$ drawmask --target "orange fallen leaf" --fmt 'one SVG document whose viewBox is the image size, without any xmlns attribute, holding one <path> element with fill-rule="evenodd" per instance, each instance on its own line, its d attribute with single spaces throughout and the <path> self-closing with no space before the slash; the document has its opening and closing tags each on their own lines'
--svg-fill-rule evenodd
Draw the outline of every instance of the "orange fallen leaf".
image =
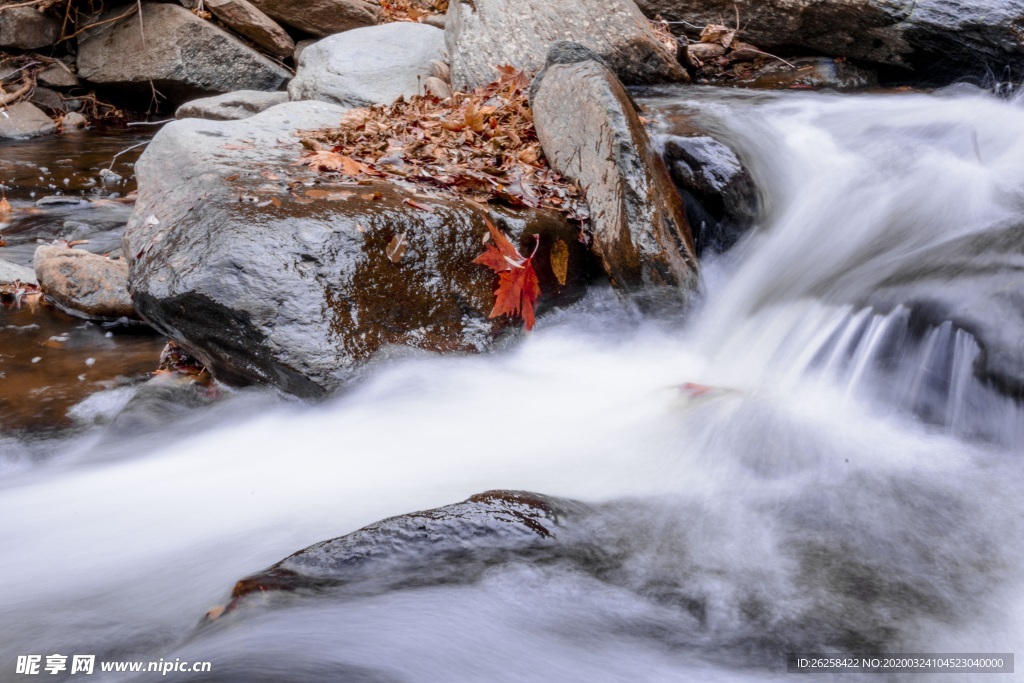
<svg viewBox="0 0 1024 683">
<path fill-rule="evenodd" d="M 489 268 L 498 274 L 499 281 L 495 293 L 495 304 L 488 318 L 493 318 L 503 315 L 523 318 L 526 330 L 531 330 L 535 324 L 535 316 L 534 307 L 541 293 L 539 280 L 533 266 L 532 261 L 539 243 L 539 235 L 534 235 L 537 244 L 529 257 L 524 257 L 505 235 L 495 227 L 491 220 L 485 219 L 493 243 L 487 245 L 485 252 L 472 261 Z"/>
<path fill-rule="evenodd" d="M 558 238 L 552 247 L 550 257 L 550 262 L 552 270 L 557 280 L 560 285 L 565 285 L 567 280 L 569 251 L 567 243 Z"/>
<path fill-rule="evenodd" d="M 408 243 L 406 233 L 404 232 L 392 238 L 385 251 L 387 258 L 393 263 L 398 264 L 406 252 Z"/>
<path fill-rule="evenodd" d="M 432 213 L 434 212 L 434 208 L 430 206 L 422 204 L 410 198 L 403 199 L 403 203 L 411 206 L 418 209 Z"/>
</svg>

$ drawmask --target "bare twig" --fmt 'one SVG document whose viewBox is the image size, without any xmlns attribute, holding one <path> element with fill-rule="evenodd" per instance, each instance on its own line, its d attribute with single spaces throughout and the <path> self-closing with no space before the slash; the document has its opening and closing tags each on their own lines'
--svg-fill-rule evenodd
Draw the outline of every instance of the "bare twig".
<svg viewBox="0 0 1024 683">
<path fill-rule="evenodd" d="M 88 30 L 99 26 L 118 21 L 131 15 L 140 10 L 137 6 L 134 6 L 126 12 L 118 16 L 89 24 L 77 30 L 71 35 L 62 36 L 60 40 L 63 41 L 69 40 L 78 36 Z"/>
<path fill-rule="evenodd" d="M 148 140 L 128 147 L 115 154 L 112 158 L 107 170 L 111 171 L 115 161 L 118 157 L 127 152 L 142 146 L 149 144 L 150 140 Z"/>
</svg>

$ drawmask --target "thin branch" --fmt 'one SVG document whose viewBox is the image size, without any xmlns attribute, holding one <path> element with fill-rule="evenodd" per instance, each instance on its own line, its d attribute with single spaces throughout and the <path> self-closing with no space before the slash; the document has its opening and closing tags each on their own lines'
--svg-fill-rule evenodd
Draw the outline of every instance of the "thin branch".
<svg viewBox="0 0 1024 683">
<path fill-rule="evenodd" d="M 78 36 L 88 30 L 99 26 L 118 21 L 131 15 L 138 11 L 139 11 L 137 6 L 130 9 L 125 13 L 115 17 L 87 25 L 79 29 L 70 35 L 62 36 L 61 41 L 69 40 Z"/>
<path fill-rule="evenodd" d="M 118 157 L 127 152 L 137 148 L 141 146 L 149 144 L 150 140 L 146 140 L 148 141 L 141 142 L 124 149 L 117 153 L 113 156 L 109 165 L 107 169 L 108 171 L 112 170 L 114 163 Z"/>
</svg>

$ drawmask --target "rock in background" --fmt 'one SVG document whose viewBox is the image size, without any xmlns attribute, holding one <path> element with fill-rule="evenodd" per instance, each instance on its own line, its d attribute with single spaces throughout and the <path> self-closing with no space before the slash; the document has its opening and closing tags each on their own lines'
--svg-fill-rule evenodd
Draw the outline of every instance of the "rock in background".
<svg viewBox="0 0 1024 683">
<path fill-rule="evenodd" d="M 552 47 L 545 67 L 531 86 L 531 106 L 537 133 L 547 159 L 559 173 L 580 183 L 590 209 L 593 249 L 613 283 L 626 291 L 641 292 L 652 286 L 678 287 L 684 297 L 699 284 L 693 241 L 680 198 L 660 157 L 656 154 L 630 98 L 611 70 L 590 49 L 574 43 L 562 42 Z"/>
<path fill-rule="evenodd" d="M 176 118 L 197 118 L 213 120 L 234 120 L 243 119 L 289 100 L 286 92 L 271 92 L 244 90 L 211 97 L 192 100 L 178 108 L 175 114 Z"/>
<path fill-rule="evenodd" d="M 204 0 L 203 6 L 227 26 L 249 39 L 272 54 L 281 57 L 288 57 L 295 51 L 295 44 L 291 37 L 277 23 L 246 0 Z"/>
<path fill-rule="evenodd" d="M 736 154 L 727 146 L 702 131 L 693 131 L 688 135 L 667 134 L 661 137 L 662 152 L 673 181 L 683 197 L 688 222 L 692 229 L 697 257 L 726 251 L 751 229 L 758 215 L 760 203 L 757 190 L 750 173 Z"/>
<path fill-rule="evenodd" d="M 251 0 L 254 5 L 271 17 L 282 23 L 318 37 L 326 36 L 360 27 L 378 24 L 380 16 L 380 4 L 375 0 Z"/>
<path fill-rule="evenodd" d="M 296 76 L 289 84 L 288 91 L 292 100 L 320 100 L 348 106 L 362 106 L 370 104 L 390 104 L 399 97 L 423 94 L 426 80 L 431 77 L 433 62 L 444 59 L 445 35 L 442 30 L 427 25 L 414 23 L 394 23 L 348 31 L 320 40 L 302 51 Z"/>
<path fill-rule="evenodd" d="M 495 80 L 494 66 L 510 65 L 531 73 L 540 69 L 550 46 L 557 41 L 568 40 L 585 45 L 603 58 L 623 82 L 629 85 L 687 81 L 687 75 L 675 58 L 675 47 L 662 42 L 632 0 L 455 0 L 449 6 L 446 28 L 446 38 L 451 61 L 451 82 L 456 89 L 469 90 Z"/>
<path fill-rule="evenodd" d="M 698 26 L 723 23 L 733 27 L 738 12 L 742 38 L 764 49 L 789 53 L 795 50 L 856 59 L 875 64 L 910 69 L 922 75 L 946 81 L 968 75 L 999 74 L 1006 65 L 1016 70 L 1018 80 L 1024 73 L 1024 1 L 1015 0 L 789 0 L 636 0 L 648 17 L 659 16 L 672 21 L 685 21 Z"/>
<path fill-rule="evenodd" d="M 25 101 L 21 101 L 8 107 L 0 117 L 0 139 L 6 138 L 11 139 L 35 137 L 56 132 L 57 126 L 44 112 L 33 104 Z"/>
<path fill-rule="evenodd" d="M 127 287 L 128 264 L 123 260 L 112 260 L 99 255 L 61 245 L 44 245 L 36 250 L 34 264 L 36 276 L 42 291 L 64 310 L 78 316 L 98 320 L 117 320 L 121 318 L 137 318 Z"/>
<path fill-rule="evenodd" d="M 111 24 L 97 28 L 80 42 L 77 63 L 80 77 L 94 84 L 127 88 L 148 93 L 153 86 L 174 105 L 198 96 L 244 90 L 278 90 L 292 75 L 284 68 L 250 48 L 223 30 L 177 4 L 142 4 L 141 16 L 134 14 Z"/>
<path fill-rule="evenodd" d="M 12 7 L 0 12 L 0 48 L 35 49 L 48 46 L 56 42 L 60 35 L 60 23 L 54 18 L 43 14 L 33 7 Z"/>
</svg>

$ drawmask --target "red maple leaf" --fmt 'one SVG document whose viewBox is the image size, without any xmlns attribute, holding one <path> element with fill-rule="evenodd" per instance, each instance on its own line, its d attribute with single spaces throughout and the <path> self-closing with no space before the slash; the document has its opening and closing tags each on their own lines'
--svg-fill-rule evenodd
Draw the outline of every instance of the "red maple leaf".
<svg viewBox="0 0 1024 683">
<path fill-rule="evenodd" d="M 536 253 L 537 245 L 529 257 L 524 257 L 506 236 L 494 226 L 490 220 L 485 218 L 493 243 L 487 245 L 485 252 L 476 258 L 473 262 L 487 267 L 499 275 L 498 285 L 495 291 L 495 304 L 488 318 L 494 318 L 501 315 L 518 316 L 523 319 L 527 330 L 531 330 L 535 323 L 534 306 L 541 293 L 539 280 L 531 262 Z M 539 247 L 539 235 L 534 236 Z"/>
</svg>

